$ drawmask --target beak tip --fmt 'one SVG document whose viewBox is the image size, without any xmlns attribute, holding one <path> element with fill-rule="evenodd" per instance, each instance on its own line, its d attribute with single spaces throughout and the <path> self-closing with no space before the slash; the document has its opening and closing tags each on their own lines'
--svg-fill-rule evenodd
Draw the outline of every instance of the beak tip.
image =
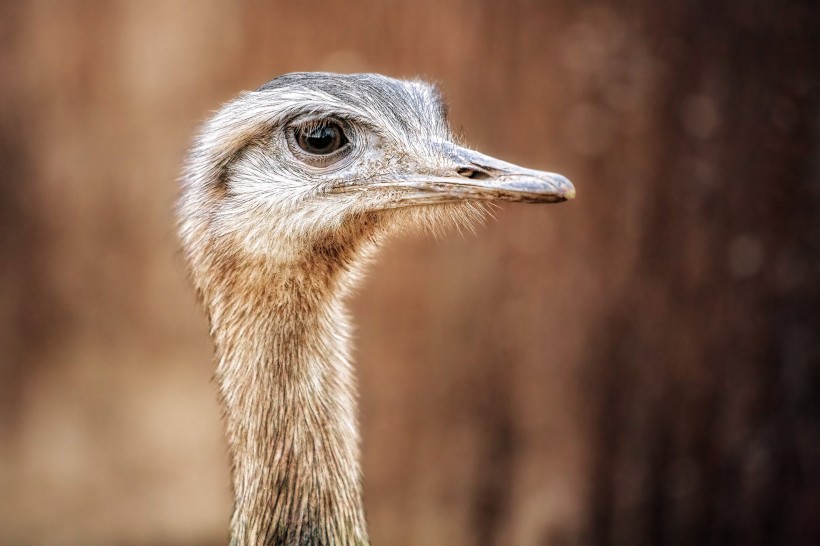
<svg viewBox="0 0 820 546">
<path fill-rule="evenodd" d="M 575 198 L 576 196 L 576 191 L 574 187 L 569 188 L 563 192 L 563 197 L 567 200 L 571 200 Z"/>
</svg>

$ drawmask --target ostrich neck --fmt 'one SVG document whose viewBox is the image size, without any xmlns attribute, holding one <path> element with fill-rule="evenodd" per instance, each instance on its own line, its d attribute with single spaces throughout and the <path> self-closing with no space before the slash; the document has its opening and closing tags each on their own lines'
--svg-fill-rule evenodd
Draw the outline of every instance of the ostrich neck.
<svg viewBox="0 0 820 546">
<path fill-rule="evenodd" d="M 338 288 L 312 267 L 280 267 L 261 272 L 238 269 L 209 299 L 209 309 L 218 360 L 217 376 L 224 404 L 228 439 L 233 466 L 234 510 L 231 523 L 231 545 L 363 545 L 368 543 L 362 506 L 354 385 L 347 344 L 349 326 Z"/>
</svg>

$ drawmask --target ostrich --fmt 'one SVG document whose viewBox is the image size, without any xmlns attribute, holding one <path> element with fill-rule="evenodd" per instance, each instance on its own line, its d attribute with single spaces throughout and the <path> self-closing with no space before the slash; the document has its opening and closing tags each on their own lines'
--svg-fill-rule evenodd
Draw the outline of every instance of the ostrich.
<svg viewBox="0 0 820 546">
<path fill-rule="evenodd" d="M 343 302 L 361 277 L 362 268 L 390 232 L 416 228 L 438 230 L 447 225 L 469 222 L 482 214 L 481 202 L 500 200 L 550 204 L 573 198 L 576 190 L 563 176 L 514 166 L 460 146 L 449 130 L 445 107 L 436 88 L 420 81 L 404 81 L 373 74 L 295 73 L 284 75 L 225 104 L 202 128 L 189 154 L 182 179 L 178 208 L 180 238 L 191 278 L 208 318 L 217 361 L 216 375 L 224 411 L 235 501 L 230 527 L 232 545 L 368 545 L 362 497 L 354 382 L 350 361 L 349 319 Z"/>
</svg>

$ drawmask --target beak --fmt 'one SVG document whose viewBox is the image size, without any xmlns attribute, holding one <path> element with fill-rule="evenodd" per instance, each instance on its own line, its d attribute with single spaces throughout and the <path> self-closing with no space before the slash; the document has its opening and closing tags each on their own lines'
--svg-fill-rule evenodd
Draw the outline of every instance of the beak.
<svg viewBox="0 0 820 546">
<path fill-rule="evenodd" d="M 385 199 L 385 208 L 393 208 L 471 200 L 484 201 L 507 201 L 531 203 L 556 203 L 575 198 L 576 193 L 571 181 L 558 174 L 534 170 L 511 164 L 451 143 L 436 143 L 435 147 L 447 166 L 423 173 L 393 174 L 373 180 L 359 181 L 334 188 L 333 193 L 369 192 L 382 189 Z"/>
</svg>

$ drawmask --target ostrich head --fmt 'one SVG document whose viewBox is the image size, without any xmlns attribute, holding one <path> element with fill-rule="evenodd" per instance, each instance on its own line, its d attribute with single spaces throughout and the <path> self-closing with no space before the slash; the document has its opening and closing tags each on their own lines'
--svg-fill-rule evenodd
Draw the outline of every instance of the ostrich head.
<svg viewBox="0 0 820 546">
<path fill-rule="evenodd" d="M 449 130 L 443 105 L 435 88 L 421 82 L 396 80 L 376 75 L 287 74 L 227 104 L 205 124 L 189 156 L 179 202 L 180 233 L 191 276 L 209 316 L 218 361 L 216 374 L 223 400 L 233 468 L 235 507 L 231 525 L 232 544 L 367 544 L 359 474 L 355 398 L 348 343 L 349 324 L 342 300 L 364 259 L 383 236 L 400 227 L 432 228 L 469 219 L 481 210 L 476 204 L 491 200 L 556 203 L 574 197 L 573 185 L 559 175 L 524 169 L 458 146 Z"/>
<path fill-rule="evenodd" d="M 492 158 L 456 144 L 448 125 L 445 107 L 435 87 L 419 81 L 401 81 L 373 74 L 296 73 L 280 76 L 255 91 L 245 93 L 227 105 L 206 124 L 190 155 L 180 206 L 183 239 L 188 249 L 208 246 L 205 242 L 219 240 L 223 255 L 228 247 L 245 257 L 292 263 L 319 258 L 329 248 L 339 260 L 339 250 L 354 250 L 397 227 L 435 228 L 446 223 L 469 221 L 480 208 L 475 205 L 482 201 L 499 200 L 552 203 L 571 199 L 576 194 L 570 182 L 560 175 L 526 169 Z"/>
</svg>

